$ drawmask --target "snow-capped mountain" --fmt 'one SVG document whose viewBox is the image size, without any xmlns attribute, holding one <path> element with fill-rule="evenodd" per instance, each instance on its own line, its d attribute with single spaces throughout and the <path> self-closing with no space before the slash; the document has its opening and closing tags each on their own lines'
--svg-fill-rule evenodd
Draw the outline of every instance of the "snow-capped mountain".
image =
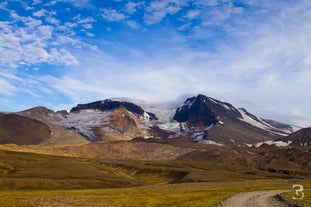
<svg viewBox="0 0 311 207">
<path fill-rule="evenodd" d="M 295 131 L 294 127 L 289 125 L 283 124 L 273 121 L 269 121 L 259 118 L 243 109 L 237 109 L 229 103 L 224 102 L 199 94 L 200 95 L 188 99 L 178 107 L 174 116 L 175 120 L 187 126 L 194 141 L 204 142 L 211 141 L 221 144 L 230 145 L 249 145 L 261 141 L 265 141 L 278 138 L 280 136 L 286 136 Z"/>
<path fill-rule="evenodd" d="M 79 104 L 71 110 L 69 114 L 64 116 L 59 120 L 52 122 L 55 124 L 78 132 L 92 141 L 95 141 L 109 139 L 113 137 L 116 139 L 130 139 L 138 137 L 142 137 L 147 138 L 151 137 L 149 128 L 143 123 L 150 122 L 156 119 L 155 115 L 149 112 L 144 111 L 140 106 L 126 101 L 118 101 L 107 99 L 108 100 L 99 101 L 86 104 Z"/>
<path fill-rule="evenodd" d="M 137 138 L 160 140 L 159 139 L 174 141 L 174 139 L 185 140 L 209 144 L 233 146 L 247 146 L 260 145 L 260 143 L 275 144 L 284 146 L 290 144 L 294 140 L 278 140 L 298 130 L 300 128 L 270 120 L 259 118 L 242 108 L 238 109 L 228 103 L 200 94 L 187 99 L 182 103 L 151 103 L 144 101 L 132 99 L 120 98 L 108 99 L 84 104 L 80 104 L 72 108 L 70 112 L 64 111 L 55 112 L 44 107 L 37 107 L 16 113 L 11 113 L 24 117 L 35 119 L 40 122 L 49 127 L 50 131 L 49 136 L 42 138 L 44 142 L 39 144 L 51 145 L 56 144 L 80 143 L 117 140 L 131 140 Z"/>
<path fill-rule="evenodd" d="M 259 128 L 263 129 L 273 134 L 278 134 L 282 136 L 287 136 L 292 133 L 300 129 L 300 127 L 295 126 L 286 124 L 271 120 L 267 119 L 264 119 L 257 117 L 254 115 L 250 113 L 243 108 L 240 108 L 238 109 L 242 117 L 240 120 L 244 121 Z"/>
<path fill-rule="evenodd" d="M 243 109 L 237 109 L 229 103 L 223 102 L 200 94 L 196 96 L 189 98 L 183 103 L 178 105 L 166 104 L 157 104 L 131 99 L 110 99 L 84 104 L 79 104 L 71 110 L 69 114 L 63 115 L 60 119 L 52 122 L 55 124 L 80 133 L 92 141 L 111 139 L 131 139 L 139 137 L 148 138 L 160 138 L 165 139 L 183 137 L 187 137 L 195 142 L 201 142 L 210 144 L 225 145 L 248 145 L 275 139 L 289 134 L 295 130 L 292 126 L 272 121 L 259 118 Z"/>
<path fill-rule="evenodd" d="M 72 108 L 70 112 L 78 112 L 87 109 L 102 111 L 111 111 L 116 109 L 122 106 L 123 107 L 130 112 L 131 112 L 137 115 L 137 116 L 147 120 L 152 120 L 156 119 L 155 115 L 149 112 L 144 111 L 141 107 L 133 103 L 124 101 L 118 101 L 109 99 L 105 99 L 107 100 L 98 101 L 86 104 L 78 104 L 76 107 Z"/>
</svg>

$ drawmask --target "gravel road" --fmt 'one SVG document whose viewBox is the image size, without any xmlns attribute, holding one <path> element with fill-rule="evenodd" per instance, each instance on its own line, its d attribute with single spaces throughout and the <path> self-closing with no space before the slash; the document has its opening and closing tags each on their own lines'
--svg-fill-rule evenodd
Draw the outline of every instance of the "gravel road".
<svg viewBox="0 0 311 207">
<path fill-rule="evenodd" d="M 293 206 L 283 203 L 277 199 L 274 198 L 276 195 L 284 192 L 288 192 L 288 190 L 268 190 L 266 191 L 258 191 L 243 193 L 238 194 L 231 197 L 225 201 L 223 202 L 221 206 L 226 207 L 291 207 Z"/>
</svg>

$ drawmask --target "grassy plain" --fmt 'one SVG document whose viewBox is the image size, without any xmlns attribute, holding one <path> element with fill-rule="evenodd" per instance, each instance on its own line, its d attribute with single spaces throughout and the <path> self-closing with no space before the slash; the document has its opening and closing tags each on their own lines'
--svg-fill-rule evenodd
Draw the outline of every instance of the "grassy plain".
<svg viewBox="0 0 311 207">
<path fill-rule="evenodd" d="M 300 204 L 302 206 L 311 206 L 311 189 L 310 191 L 311 185 L 309 184 L 303 186 L 308 188 L 309 189 L 302 191 L 304 193 L 298 192 L 298 196 L 293 190 L 293 192 L 287 193 L 282 194 L 286 199 L 295 204 Z M 299 199 L 294 199 L 294 197 L 297 198 Z M 303 198 L 302 196 L 303 194 Z"/>
<path fill-rule="evenodd" d="M 26 191 L 12 191 L 0 192 L 0 206 L 12 207 L 15 206 L 60 206 L 88 206 L 92 207 L 99 206 L 200 206 L 216 206 L 224 199 L 234 194 L 241 192 L 266 189 L 271 189 L 286 188 L 290 186 L 288 182 L 283 180 L 262 180 L 258 181 L 228 182 L 193 183 L 172 184 L 157 186 L 148 186 L 127 188 L 80 190 L 56 190 L 48 191 L 44 190 Z"/>
<path fill-rule="evenodd" d="M 106 206 L 217 206 L 222 200 L 236 193 L 248 191 L 268 189 L 291 189 L 293 183 L 302 183 L 306 186 L 310 186 L 306 179 L 296 181 L 295 176 L 249 169 L 241 166 L 220 165 L 203 162 L 177 161 L 149 161 L 127 160 L 110 160 L 66 157 L 7 151 L 0 151 L 0 206 L 12 207 L 19 206 L 29 207 L 34 206 Z"/>
</svg>

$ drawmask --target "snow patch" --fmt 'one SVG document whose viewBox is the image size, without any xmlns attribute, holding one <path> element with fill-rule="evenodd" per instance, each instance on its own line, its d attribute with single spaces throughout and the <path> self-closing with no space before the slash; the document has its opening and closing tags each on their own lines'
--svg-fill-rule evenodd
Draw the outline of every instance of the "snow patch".
<svg viewBox="0 0 311 207">
<path fill-rule="evenodd" d="M 186 133 L 180 132 L 175 133 L 177 134 L 169 135 L 169 137 L 167 138 L 172 139 L 182 136 L 186 135 Z"/>
<path fill-rule="evenodd" d="M 158 124 L 158 126 L 159 128 L 167 131 L 178 132 L 179 132 L 181 127 L 180 125 L 181 124 L 175 121 L 171 121 L 173 122 L 162 123 Z"/>
<path fill-rule="evenodd" d="M 288 146 L 293 142 L 291 141 L 286 142 L 282 141 L 277 141 L 269 140 L 271 141 L 260 142 L 256 144 L 255 143 L 255 147 L 257 147 L 257 148 L 264 144 L 277 146 L 280 147 L 286 147 Z"/>
<path fill-rule="evenodd" d="M 87 109 L 89 110 L 82 110 L 78 113 L 72 113 L 68 115 L 59 118 L 61 119 L 57 121 L 52 122 L 55 124 L 69 129 L 73 129 L 76 130 L 83 135 L 87 137 L 91 140 L 95 140 L 96 136 L 94 132 L 94 128 L 99 127 L 100 127 L 105 124 L 107 124 L 111 121 L 110 116 L 111 112 L 106 111 L 102 112 L 102 111 L 91 110 Z"/>
<path fill-rule="evenodd" d="M 277 128 L 271 125 L 263 120 L 259 118 L 258 117 L 256 121 L 253 117 L 252 117 L 247 114 L 243 109 L 238 109 L 242 117 L 243 118 L 239 118 L 240 120 L 250 124 L 254 126 L 267 131 L 271 133 L 272 134 L 280 135 L 282 136 L 286 136 L 292 133 L 293 132 L 287 129 L 282 130 L 282 129 Z"/>
<path fill-rule="evenodd" d="M 227 104 L 223 103 L 221 104 L 225 109 L 230 110 L 231 110 L 231 106 L 230 108 Z"/>
<path fill-rule="evenodd" d="M 194 98 L 190 98 L 188 99 L 183 103 L 177 106 L 177 111 L 179 111 L 185 108 L 190 108 L 197 99 L 197 97 L 192 97 Z"/>
<path fill-rule="evenodd" d="M 144 112 L 143 117 L 142 116 L 143 120 L 148 120 L 149 122 L 150 118 L 150 115 L 148 113 Z"/>
<path fill-rule="evenodd" d="M 206 126 L 202 129 L 195 129 L 199 132 L 193 134 L 192 136 L 192 140 L 195 142 L 199 142 L 206 141 L 205 137 L 206 137 L 208 133 L 208 129 L 209 130 L 215 125 L 213 122 L 213 124 Z"/>
<path fill-rule="evenodd" d="M 214 99 L 210 97 L 208 97 L 208 99 L 216 104 L 219 104 L 219 102 Z"/>
<path fill-rule="evenodd" d="M 211 140 L 203 140 L 202 143 L 207 144 L 219 146 L 224 146 L 224 145 Z"/>
</svg>

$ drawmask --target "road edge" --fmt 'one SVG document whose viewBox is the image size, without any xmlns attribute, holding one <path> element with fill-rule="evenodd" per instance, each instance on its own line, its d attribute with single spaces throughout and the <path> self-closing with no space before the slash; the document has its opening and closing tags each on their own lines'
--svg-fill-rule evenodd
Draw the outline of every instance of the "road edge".
<svg viewBox="0 0 311 207">
<path fill-rule="evenodd" d="M 292 202 L 291 200 L 287 199 L 280 194 L 278 194 L 274 196 L 274 198 L 281 202 L 283 202 L 283 203 L 292 207 L 307 207 L 303 204 L 297 204 Z"/>
<path fill-rule="evenodd" d="M 287 199 L 281 195 L 282 193 L 290 191 L 284 189 L 284 191 L 279 193 L 274 196 L 273 197 L 273 198 L 282 203 L 291 207 L 307 207 L 303 204 L 296 204 L 291 201 L 292 200 Z M 235 194 L 221 201 L 220 203 L 216 204 L 216 207 L 224 207 L 226 202 L 227 201 L 235 197 L 237 197 L 242 194 L 247 193 L 247 192 L 242 192 Z M 274 191 L 272 190 L 256 190 L 254 191 L 249 191 L 249 192 L 253 192 L 268 191 Z M 281 190 L 283 189 L 278 189 Z"/>
</svg>

